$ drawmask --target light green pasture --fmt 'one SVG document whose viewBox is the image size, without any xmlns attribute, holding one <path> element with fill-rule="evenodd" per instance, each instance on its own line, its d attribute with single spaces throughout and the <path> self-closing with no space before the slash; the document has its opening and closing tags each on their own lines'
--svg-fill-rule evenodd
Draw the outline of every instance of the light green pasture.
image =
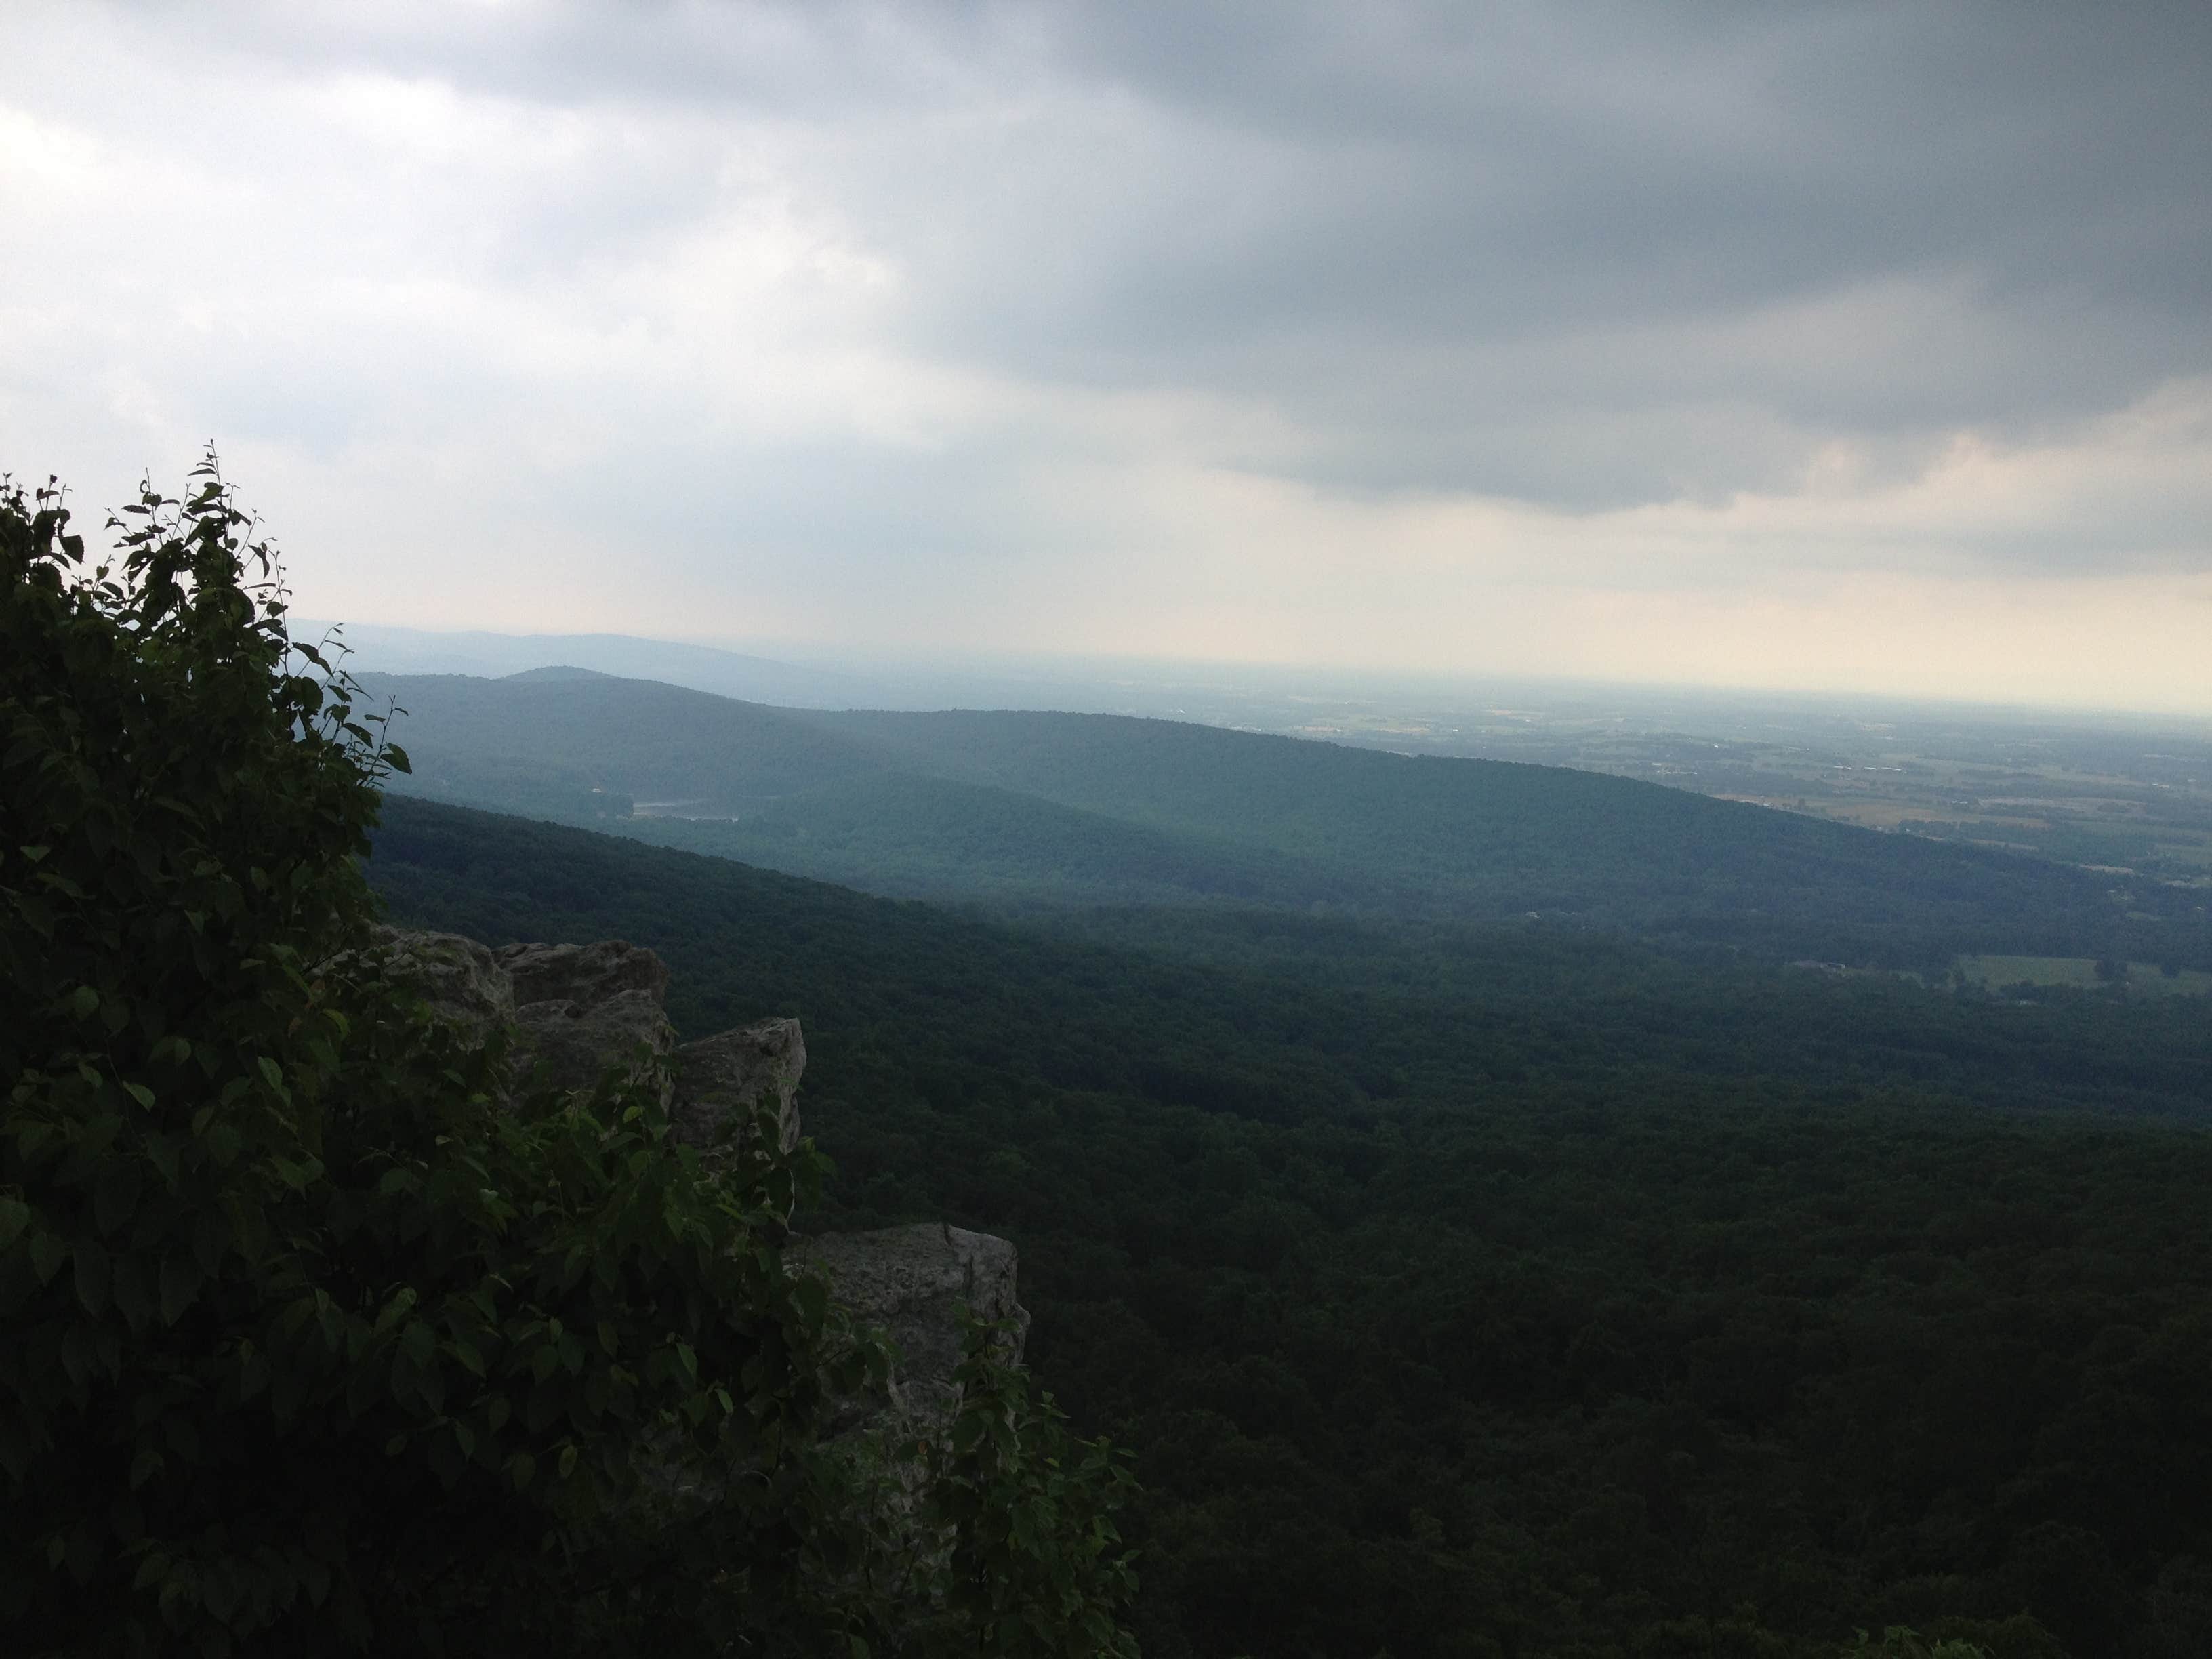
<svg viewBox="0 0 2212 1659">
<path fill-rule="evenodd" d="M 2094 958 L 2000 955 L 1964 957 L 1955 964 L 1968 981 L 1993 988 L 2023 983 L 2097 988 L 2106 982 L 2097 978 Z M 2188 969 L 2168 978 L 2155 963 L 2130 962 L 2127 982 L 2131 993 L 2154 994 L 2199 994 L 2212 993 L 2212 973 Z"/>
</svg>

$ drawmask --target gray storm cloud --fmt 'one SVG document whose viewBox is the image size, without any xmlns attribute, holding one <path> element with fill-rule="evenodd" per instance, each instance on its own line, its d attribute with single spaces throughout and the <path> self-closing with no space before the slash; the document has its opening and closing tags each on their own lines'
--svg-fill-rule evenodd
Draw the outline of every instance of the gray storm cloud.
<svg viewBox="0 0 2212 1659">
<path fill-rule="evenodd" d="M 1054 142 L 1009 134 L 1000 157 L 951 196 L 959 234 L 932 240 L 947 264 L 932 321 L 963 349 L 1036 371 L 1137 386 L 1188 380 L 1290 410 L 1346 481 L 1499 492 L 1582 505 L 1771 485 L 1817 443 L 1850 435 L 1935 442 L 1961 425 L 2019 435 L 2118 410 L 2172 377 L 2204 372 L 2212 346 L 2211 12 L 2202 8 L 1633 7 L 1604 8 L 1099 8 L 1074 14 L 1053 67 L 1091 96 Z M 1564 427 L 1589 422 L 1583 453 Z"/>
<path fill-rule="evenodd" d="M 1802 588 L 1835 577 L 2040 583 L 2191 579 L 2212 571 L 2212 10 L 2200 5 L 1683 3 L 1620 4 L 24 6 L 12 33 L 46 72 L 0 93 L 0 203 L 19 234 L 0 252 L 0 427 L 12 465 L 167 466 L 212 434 L 333 559 L 374 548 L 385 586 L 351 575 L 326 609 L 384 591 L 433 594 L 451 622 L 562 623 L 540 580 L 531 614 L 479 615 L 548 569 L 588 588 L 595 559 L 654 575 L 615 590 L 640 628 L 712 616 L 775 580 L 783 599 L 708 631 L 990 628 L 1022 642 L 1283 654 L 1340 637 L 1451 660 L 1488 638 L 1433 632 L 1436 615 L 1492 615 L 1485 584 L 1728 597 L 1778 582 L 1812 609 L 1862 602 Z M 449 544 L 411 553 L 372 534 L 373 501 L 411 490 Z M 1680 669 L 1726 655 L 1724 618 Z"/>
</svg>

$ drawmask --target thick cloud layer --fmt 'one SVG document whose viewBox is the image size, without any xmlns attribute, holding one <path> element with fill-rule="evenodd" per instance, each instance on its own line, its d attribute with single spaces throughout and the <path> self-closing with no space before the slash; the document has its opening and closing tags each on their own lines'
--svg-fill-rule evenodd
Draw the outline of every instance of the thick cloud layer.
<svg viewBox="0 0 2212 1659">
<path fill-rule="evenodd" d="M 0 465 L 66 471 L 111 500 L 141 465 L 174 476 L 209 436 L 287 539 L 309 606 L 396 621 L 1283 658 L 1884 685 L 2212 707 L 2212 653 L 2163 646 L 2212 620 L 2212 19 L 2202 4 L 1200 4 L 21 6 L 9 33 L 40 72 L 0 90 Z"/>
</svg>

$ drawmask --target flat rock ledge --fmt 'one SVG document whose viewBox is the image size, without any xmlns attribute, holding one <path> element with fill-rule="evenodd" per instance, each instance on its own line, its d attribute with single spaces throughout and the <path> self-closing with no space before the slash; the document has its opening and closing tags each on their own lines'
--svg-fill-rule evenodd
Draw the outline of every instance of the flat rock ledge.
<svg viewBox="0 0 2212 1659">
<path fill-rule="evenodd" d="M 375 942 L 444 1020 L 482 1038 L 501 1025 L 515 1029 L 517 1071 L 564 1090 L 591 1089 L 611 1067 L 635 1080 L 657 1079 L 678 1139 L 704 1150 L 720 1146 L 765 1107 L 773 1107 L 782 1151 L 793 1149 L 802 1131 L 795 1096 L 807 1059 L 799 1020 L 773 1018 L 681 1044 L 664 1010 L 670 973 L 654 951 L 618 939 L 586 944 L 515 944 L 495 950 L 462 934 L 379 928 Z M 892 1417 L 916 1426 L 947 1426 L 960 1401 L 954 1374 L 962 1358 L 961 1307 L 986 1322 L 1011 1322 L 1011 1358 L 1018 1363 L 1030 1316 L 1016 1298 L 1017 1254 L 1010 1241 L 933 1222 L 872 1231 L 793 1237 L 785 1254 L 792 1271 L 821 1273 L 860 1323 L 884 1329 L 899 1349 L 889 1397 L 847 1402 L 845 1423 L 881 1424 Z"/>
</svg>

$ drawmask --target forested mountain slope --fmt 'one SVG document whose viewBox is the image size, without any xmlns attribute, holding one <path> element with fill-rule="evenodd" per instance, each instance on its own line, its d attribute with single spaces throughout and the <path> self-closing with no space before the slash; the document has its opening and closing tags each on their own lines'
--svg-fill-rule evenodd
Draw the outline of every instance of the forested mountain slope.
<svg viewBox="0 0 2212 1659">
<path fill-rule="evenodd" d="M 2078 996 L 2041 1009 L 1926 991 L 1909 981 L 1774 973 L 1755 966 L 1694 968 L 1625 940 L 1445 928 L 1414 936 L 1398 927 L 1259 914 L 1183 916 L 1209 964 L 1159 941 L 1180 912 L 1131 911 L 1134 950 L 1060 938 L 733 863 L 506 817 L 388 796 L 373 874 L 395 905 L 488 939 L 630 934 L 652 942 L 678 971 L 670 1011 L 680 1027 L 705 1032 L 769 1011 L 832 1022 L 811 1044 L 815 1085 L 839 1084 L 846 1043 L 895 1050 L 913 1074 L 984 1067 L 1043 1085 L 1142 1091 L 1277 1121 L 1360 1109 L 1411 1093 L 1462 1102 L 1500 1082 L 1583 1081 L 1613 1075 L 1775 1079 L 1830 1097 L 1927 1085 L 1996 1105 L 2198 1115 L 2212 1099 L 2212 1023 L 2188 1000 L 2135 1003 Z"/>
<path fill-rule="evenodd" d="M 738 821 L 646 816 L 608 827 L 635 837 L 904 896 L 1017 903 L 1234 904 L 1305 910 L 1335 908 L 1385 915 L 1417 914 L 1424 890 L 1381 872 L 1122 817 L 1008 788 L 913 772 L 884 772 L 859 777 L 774 802 Z"/>
<path fill-rule="evenodd" d="M 768 709 L 659 684 L 598 678 L 504 681 L 430 677 L 371 679 L 409 712 L 399 732 L 418 761 L 411 789 L 439 799 L 579 822 L 884 892 L 1012 902 L 1203 902 L 1489 922 L 1513 917 L 1571 930 L 1625 928 L 1784 957 L 1802 955 L 1937 969 L 1961 951 L 2004 951 L 2212 962 L 2212 933 L 2202 911 L 2157 890 L 2114 896 L 2100 878 L 2028 858 L 1875 833 L 1595 774 L 1498 763 L 1404 756 L 1158 720 L 1029 713 L 840 714 Z"/>
<path fill-rule="evenodd" d="M 1965 926 L 2099 931 L 2115 919 L 2111 899 L 2091 878 L 1980 848 L 1929 845 L 1598 774 L 1505 763 L 1418 757 L 1192 725 L 1103 715 L 949 711 L 927 714 L 810 713 L 799 717 L 829 732 L 878 741 L 920 768 L 1032 793 L 1047 799 L 1382 875 L 1420 908 L 1489 920 L 1534 909 L 1603 925 L 1628 924 L 1772 945 L 1821 933 L 1862 945 Z"/>
<path fill-rule="evenodd" d="M 2076 995 L 2036 1008 L 1911 985 L 1686 964 L 1620 938 L 1437 931 L 1408 957 L 1406 927 L 1213 909 L 1192 921 L 1214 965 L 1054 938 L 615 838 L 394 798 L 369 869 L 398 916 L 492 939 L 628 936 L 666 955 L 690 1029 L 781 1012 L 807 1024 L 806 1121 L 841 1171 L 818 1224 L 941 1217 L 1013 1236 L 1022 1248 L 1034 1365 L 1079 1417 L 1142 1452 L 1145 1650 L 1152 1656 L 1638 1656 L 1723 1653 L 1830 1659 L 1855 1628 L 1954 1620 L 2003 1659 L 2146 1659 L 2212 1647 L 2212 1423 L 2199 1381 L 2212 1360 L 2212 1219 L 2198 1197 L 2212 1173 L 2212 1032 L 2197 1005 Z"/>
<path fill-rule="evenodd" d="M 415 757 L 419 787 L 466 788 L 483 779 L 556 778 L 576 787 L 605 788 L 640 800 L 678 802 L 702 812 L 724 816 L 843 780 L 890 769 L 894 758 L 865 737 L 846 738 L 804 725 L 784 711 L 654 682 L 574 674 L 550 677 L 534 672 L 501 681 L 460 676 L 362 676 L 362 684 L 372 696 L 395 698 L 407 716 L 394 725 Z"/>
</svg>

